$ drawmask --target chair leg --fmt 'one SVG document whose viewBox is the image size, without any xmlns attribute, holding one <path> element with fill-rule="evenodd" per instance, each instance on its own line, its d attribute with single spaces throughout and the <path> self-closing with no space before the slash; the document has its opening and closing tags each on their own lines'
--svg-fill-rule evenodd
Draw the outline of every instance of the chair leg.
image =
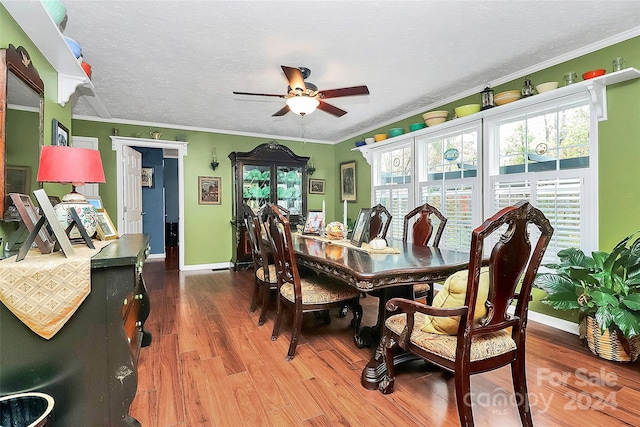
<svg viewBox="0 0 640 427">
<path fill-rule="evenodd" d="M 258 326 L 262 326 L 265 323 L 267 310 L 268 310 L 268 306 L 270 301 L 270 285 L 267 283 L 263 283 L 260 290 L 261 296 L 261 309 L 259 318 L 258 322 Z"/>
<path fill-rule="evenodd" d="M 291 340 L 290 345 L 287 356 L 287 360 L 289 361 L 293 359 L 295 355 L 295 352 L 298 342 L 301 331 L 302 321 L 302 309 L 294 309 L 293 323 Z"/>
<path fill-rule="evenodd" d="M 455 371 L 455 388 L 457 405 L 461 427 L 473 427 L 474 425 L 471 402 L 470 385 L 470 377 L 469 372 L 462 369 Z"/>
<path fill-rule="evenodd" d="M 252 313 L 254 312 L 257 306 L 260 288 L 260 285 L 258 281 L 257 277 L 255 277 L 254 285 L 254 289 L 253 293 L 252 300 L 249 311 Z"/>
<path fill-rule="evenodd" d="M 383 336 L 377 349 L 375 356 L 377 361 L 381 356 L 385 365 L 386 373 L 378 385 L 379 391 L 384 394 L 388 394 L 392 393 L 394 389 L 395 379 L 394 356 L 394 349 L 397 345 L 397 342 L 391 337 L 389 332 L 387 331 Z"/>
<path fill-rule="evenodd" d="M 360 326 L 362 318 L 363 312 L 362 306 L 356 301 L 351 305 L 353 312 L 353 318 L 351 324 L 353 328 L 354 336 L 354 342 L 358 348 L 365 348 L 365 343 L 359 333 L 360 331 Z"/>
<path fill-rule="evenodd" d="M 528 397 L 525 362 L 524 349 L 521 347 L 518 352 L 518 355 L 515 361 L 511 363 L 512 377 L 517 405 L 523 427 L 532 427 L 533 425 L 532 417 Z"/>
<path fill-rule="evenodd" d="M 279 336 L 281 323 L 282 322 L 283 310 L 284 309 L 283 304 L 280 299 L 280 295 L 278 295 L 277 308 L 276 319 L 275 317 L 274 324 L 271 339 L 273 341 L 277 340 L 278 336 Z"/>
<path fill-rule="evenodd" d="M 430 306 L 433 304 L 434 294 L 434 284 L 435 283 L 431 282 L 427 285 L 429 285 L 429 288 L 427 292 L 426 299 L 426 304 Z"/>
</svg>

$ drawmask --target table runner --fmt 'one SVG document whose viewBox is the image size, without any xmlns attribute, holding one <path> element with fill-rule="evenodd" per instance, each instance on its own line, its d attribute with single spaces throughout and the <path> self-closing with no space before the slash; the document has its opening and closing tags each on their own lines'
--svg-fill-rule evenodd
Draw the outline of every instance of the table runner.
<svg viewBox="0 0 640 427">
<path fill-rule="evenodd" d="M 55 335 L 72 316 L 91 291 L 91 257 L 111 242 L 105 241 L 94 241 L 95 250 L 86 246 L 74 245 L 75 256 L 66 258 L 61 251 L 50 254 L 41 254 L 38 249 L 32 248 L 23 261 L 15 262 L 15 256 L 0 261 L 0 300 L 11 312 L 34 332 L 45 339 L 49 339 Z"/>
<path fill-rule="evenodd" d="M 304 235 L 300 233 L 296 233 L 298 236 L 311 239 L 347 247 L 372 254 L 399 254 L 402 252 L 397 248 L 391 247 L 387 247 L 383 249 L 374 249 L 367 243 L 363 242 L 361 247 L 354 246 L 348 239 L 336 240 L 330 239 L 326 237 L 314 235 Z"/>
</svg>

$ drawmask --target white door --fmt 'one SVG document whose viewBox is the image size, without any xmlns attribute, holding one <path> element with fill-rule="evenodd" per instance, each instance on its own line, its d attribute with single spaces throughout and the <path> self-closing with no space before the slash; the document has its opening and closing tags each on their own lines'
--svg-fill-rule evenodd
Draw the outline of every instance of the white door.
<svg viewBox="0 0 640 427">
<path fill-rule="evenodd" d="M 91 149 L 98 150 L 98 138 L 84 137 L 72 136 L 71 140 L 71 144 L 73 147 L 86 148 Z M 81 194 L 85 196 L 99 196 L 99 189 L 98 184 L 85 184 L 85 185 L 76 187 L 76 191 Z"/>
<path fill-rule="evenodd" d="M 123 153 L 124 203 L 123 207 L 124 219 L 124 230 L 119 232 L 122 234 L 143 233 L 142 220 L 142 196 L 141 173 L 141 162 L 142 154 L 128 146 L 123 146 Z"/>
</svg>

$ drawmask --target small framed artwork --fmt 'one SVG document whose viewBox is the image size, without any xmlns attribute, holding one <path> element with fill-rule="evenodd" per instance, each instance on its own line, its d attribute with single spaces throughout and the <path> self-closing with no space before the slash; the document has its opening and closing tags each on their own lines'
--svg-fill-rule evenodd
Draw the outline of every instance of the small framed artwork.
<svg viewBox="0 0 640 427">
<path fill-rule="evenodd" d="M 302 233 L 309 235 L 320 235 L 324 225 L 324 216 L 322 211 L 309 211 L 308 216 L 303 229 Z"/>
<path fill-rule="evenodd" d="M 13 193 L 26 194 L 30 194 L 31 172 L 31 168 L 28 166 L 20 166 L 6 165 L 6 194 Z"/>
<path fill-rule="evenodd" d="M 352 162 L 341 163 L 340 166 L 341 200 L 341 201 L 356 202 L 356 161 L 350 161 Z"/>
<path fill-rule="evenodd" d="M 48 195 L 48 198 L 51 204 L 51 205 L 55 207 L 58 203 L 61 203 L 61 198 L 58 196 L 54 196 Z"/>
<path fill-rule="evenodd" d="M 63 146 L 69 146 L 69 132 L 67 128 L 62 124 L 55 119 L 52 119 L 52 145 Z"/>
<path fill-rule="evenodd" d="M 360 247 L 363 241 L 366 241 L 368 237 L 368 233 L 369 223 L 371 212 L 370 214 L 371 208 L 361 208 L 355 223 L 351 239 L 351 243 L 356 246 Z"/>
<path fill-rule="evenodd" d="M 151 188 L 153 187 L 154 183 L 154 168 L 152 167 L 144 167 L 142 168 L 141 177 L 141 183 L 142 187 Z"/>
<path fill-rule="evenodd" d="M 65 231 L 59 221 L 51 203 L 44 189 L 38 189 L 33 192 L 40 206 L 41 211 L 46 218 L 49 226 L 53 232 L 57 241 L 56 246 L 54 246 L 54 251 L 59 246 L 62 251 L 67 258 L 75 255 L 75 253 L 71 245 L 71 243 Z"/>
<path fill-rule="evenodd" d="M 91 204 L 96 210 L 104 208 L 102 200 L 100 196 L 86 196 L 86 198 L 87 202 Z"/>
<path fill-rule="evenodd" d="M 38 213 L 29 196 L 24 194 L 11 193 L 10 196 L 12 201 L 16 207 L 24 224 L 31 233 L 33 231 L 41 217 Z M 35 236 L 35 241 L 38 248 L 43 255 L 52 252 L 54 244 L 46 228 L 41 226 L 36 235 Z"/>
<path fill-rule="evenodd" d="M 99 240 L 107 240 L 116 239 L 119 237 L 117 231 L 105 209 L 97 209 L 97 221 L 98 225 L 96 229 Z"/>
<path fill-rule="evenodd" d="M 199 200 L 199 204 L 204 205 L 221 205 L 221 177 L 208 177 L 198 176 Z"/>
<path fill-rule="evenodd" d="M 309 179 L 309 194 L 325 194 L 325 180 L 323 179 Z"/>
</svg>

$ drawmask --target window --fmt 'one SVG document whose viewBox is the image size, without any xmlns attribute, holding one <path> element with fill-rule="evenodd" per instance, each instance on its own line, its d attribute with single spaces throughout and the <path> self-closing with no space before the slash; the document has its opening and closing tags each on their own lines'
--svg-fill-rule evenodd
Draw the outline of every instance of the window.
<svg viewBox="0 0 640 427">
<path fill-rule="evenodd" d="M 412 173 L 413 168 L 411 140 L 405 143 L 380 152 L 376 153 L 373 170 L 373 205 L 380 203 L 387 208 L 393 218 L 386 238 L 402 240 L 403 236 L 403 225 L 404 215 L 413 208 Z"/>
<path fill-rule="evenodd" d="M 419 200 L 417 204 L 428 203 L 439 209 L 448 220 L 444 232 L 441 247 L 465 251 L 469 250 L 472 230 L 482 222 L 481 162 L 478 156 L 482 122 L 478 121 L 462 127 L 450 128 L 440 133 L 421 138 L 416 138 L 416 167 L 419 172 Z"/>
<path fill-rule="evenodd" d="M 555 230 L 553 238 L 546 252 L 544 262 L 555 262 L 557 251 L 570 247 L 580 247 L 587 251 L 597 248 L 597 179 L 595 163 L 590 153 L 595 153 L 596 126 L 591 113 L 588 98 L 581 96 L 566 100 L 560 99 L 485 119 L 485 131 L 488 135 L 485 148 L 488 158 L 488 183 L 485 198 L 486 217 L 502 208 L 523 199 L 529 201 L 543 212 L 551 222 Z"/>
</svg>

